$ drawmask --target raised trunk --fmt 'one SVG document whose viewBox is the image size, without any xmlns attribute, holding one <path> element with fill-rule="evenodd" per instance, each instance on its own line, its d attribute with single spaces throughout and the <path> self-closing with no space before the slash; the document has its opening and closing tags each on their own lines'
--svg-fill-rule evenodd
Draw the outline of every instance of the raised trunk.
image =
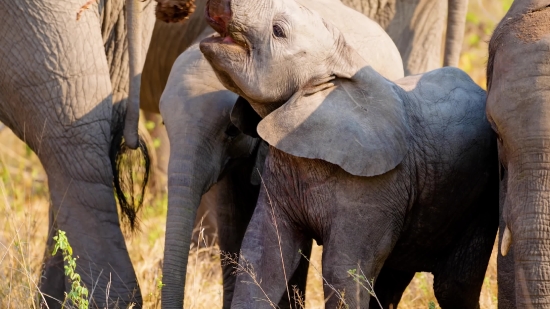
<svg viewBox="0 0 550 309">
<path fill-rule="evenodd" d="M 550 201 L 550 173 L 546 164 L 531 160 L 522 162 L 521 169 L 514 173 L 513 166 L 510 170 L 510 181 L 508 185 L 508 194 L 504 212 L 504 218 L 512 233 L 512 240 L 515 262 L 516 303 L 518 308 L 539 308 L 550 305 L 550 213 L 547 208 Z M 535 155 L 530 158 L 542 158 L 544 155 Z"/>
<path fill-rule="evenodd" d="M 466 15 L 468 4 L 468 0 L 449 0 L 448 5 L 447 28 L 444 58 L 443 66 L 451 66 L 458 67 L 459 59 L 464 35 Z"/>
</svg>

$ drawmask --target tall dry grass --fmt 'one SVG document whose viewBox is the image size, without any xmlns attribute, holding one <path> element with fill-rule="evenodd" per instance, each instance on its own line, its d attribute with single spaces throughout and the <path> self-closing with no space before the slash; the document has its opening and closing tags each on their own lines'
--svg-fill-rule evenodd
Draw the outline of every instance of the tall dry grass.
<svg viewBox="0 0 550 309">
<path fill-rule="evenodd" d="M 0 308 L 37 308 L 37 287 L 47 231 L 49 201 L 46 176 L 36 156 L 7 129 L 0 132 L 0 242 Z M 163 254 L 167 198 L 163 195 L 157 197 L 143 210 L 141 222 L 142 232 L 127 238 L 127 244 L 141 287 L 146 308 L 160 308 L 161 263 Z M 507 10 L 512 1 L 470 0 L 465 42 L 460 62 L 461 68 L 468 72 L 477 83 L 484 87 L 487 44 L 492 30 Z M 189 261 L 185 303 L 187 308 L 201 309 L 220 308 L 222 303 L 222 293 L 220 259 L 216 247 L 192 249 Z M 433 278 L 430 274 L 418 273 L 403 295 L 400 308 L 408 309 L 417 308 L 427 308 L 431 301 L 437 306 L 432 287 Z M 480 301 L 482 308 L 497 308 L 496 258 L 496 247 L 486 274 Z M 310 266 L 306 296 L 306 308 L 323 308 L 323 299 L 322 280 L 318 272 Z M 311 261 L 320 271 L 322 248 L 314 245 Z"/>
</svg>

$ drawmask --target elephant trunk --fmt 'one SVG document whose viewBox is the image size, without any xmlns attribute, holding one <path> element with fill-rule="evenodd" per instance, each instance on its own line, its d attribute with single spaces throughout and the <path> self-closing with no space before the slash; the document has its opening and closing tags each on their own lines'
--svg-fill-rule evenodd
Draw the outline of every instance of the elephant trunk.
<svg viewBox="0 0 550 309">
<path fill-rule="evenodd" d="M 444 61 L 443 66 L 451 66 L 458 67 L 459 60 L 465 29 L 465 22 L 468 4 L 468 0 L 449 0 L 448 5 L 447 31 L 446 35 L 445 46 Z"/>
<path fill-rule="evenodd" d="M 516 294 L 517 308 L 544 307 L 550 305 L 550 227 L 550 215 L 548 211 L 548 203 L 550 199 L 550 192 L 547 188 L 550 184 L 550 174 L 545 168 L 520 170 L 514 178 L 512 166 L 510 172 L 511 177 L 508 186 L 508 194 L 505 209 L 505 218 L 508 240 L 503 238 L 501 245 L 505 247 L 507 242 L 512 244 L 515 262 Z M 530 162 L 523 162 L 522 167 L 534 164 Z M 531 158 L 541 158 L 545 156 L 531 156 Z"/>
<path fill-rule="evenodd" d="M 168 210 L 166 226 L 165 246 L 163 270 L 162 308 L 183 308 L 183 304 L 186 274 L 187 264 L 191 238 L 198 206 L 202 195 L 187 182 L 191 180 L 186 175 L 178 173 L 170 173 L 168 191 Z"/>
<path fill-rule="evenodd" d="M 125 144 L 132 149 L 136 149 L 139 144 L 138 128 L 139 116 L 139 100 L 141 80 L 141 76 L 143 65 L 141 54 L 142 42 L 142 24 L 140 17 L 142 8 L 140 0 L 128 0 L 126 3 L 126 15 L 129 61 L 129 92 L 126 109 L 124 133 Z"/>
<path fill-rule="evenodd" d="M 203 194 L 210 188 L 219 173 L 216 169 L 216 165 L 212 163 L 214 150 L 208 147 L 209 137 L 204 136 L 192 129 L 175 132 L 169 129 L 171 148 L 168 172 L 168 210 L 166 228 L 164 260 L 163 271 L 162 308 L 183 308 L 186 273 L 191 240 L 198 208 Z M 189 120 L 187 127 L 192 127 Z"/>
</svg>

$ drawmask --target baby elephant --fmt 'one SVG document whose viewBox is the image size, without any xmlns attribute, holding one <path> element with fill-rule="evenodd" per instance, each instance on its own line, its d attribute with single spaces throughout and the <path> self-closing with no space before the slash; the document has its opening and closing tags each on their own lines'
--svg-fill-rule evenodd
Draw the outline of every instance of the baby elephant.
<svg viewBox="0 0 550 309">
<path fill-rule="evenodd" d="M 485 115 L 485 94 L 461 69 L 445 68 L 391 82 L 380 75 L 348 44 L 340 31 L 313 11 L 292 0 L 211 0 L 207 10 L 207 19 L 220 35 L 203 40 L 200 47 L 222 83 L 242 97 L 233 108 L 231 119 L 246 132 L 257 125 L 257 132 L 270 146 L 262 176 L 263 182 L 258 203 L 242 243 L 240 263 L 256 276 L 237 280 L 231 308 L 270 308 L 269 300 L 279 300 L 285 291 L 286 283 L 300 262 L 300 251 L 313 237 L 323 248 L 322 268 L 325 285 L 326 308 L 336 308 L 344 302 L 351 308 L 368 308 L 370 300 L 367 281 L 374 279 L 378 300 L 384 308 L 396 308 L 403 291 L 417 271 L 433 272 L 435 295 L 442 308 L 478 308 L 479 295 L 496 234 L 498 222 L 498 173 L 496 141 Z M 360 278 L 348 275 L 355 269 Z"/>
</svg>

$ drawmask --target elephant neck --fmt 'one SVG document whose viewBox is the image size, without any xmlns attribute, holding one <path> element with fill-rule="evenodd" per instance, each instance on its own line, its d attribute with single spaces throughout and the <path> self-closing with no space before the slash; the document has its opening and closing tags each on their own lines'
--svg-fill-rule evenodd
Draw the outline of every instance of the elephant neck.
<svg viewBox="0 0 550 309">
<path fill-rule="evenodd" d="M 262 119 L 286 103 L 284 102 L 279 102 L 266 104 L 264 103 L 260 103 L 253 101 L 249 100 L 250 105 L 254 110 Z"/>
</svg>

